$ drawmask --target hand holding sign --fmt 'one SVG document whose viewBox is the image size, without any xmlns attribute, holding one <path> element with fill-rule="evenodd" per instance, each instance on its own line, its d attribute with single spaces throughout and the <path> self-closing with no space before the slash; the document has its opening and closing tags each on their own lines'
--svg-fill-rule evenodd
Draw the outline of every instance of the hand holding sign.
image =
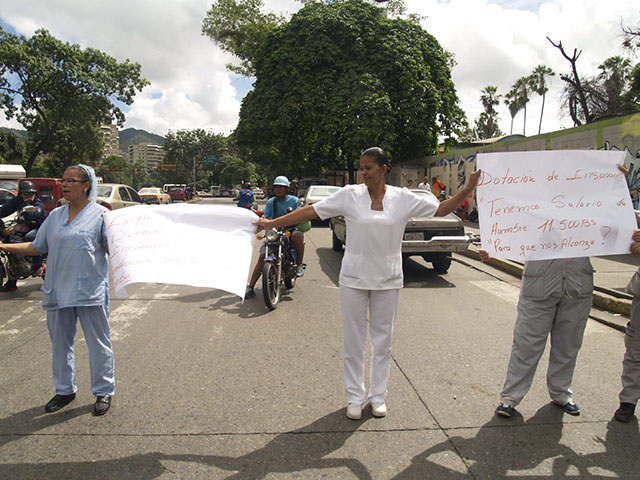
<svg viewBox="0 0 640 480">
<path fill-rule="evenodd" d="M 624 174 L 618 167 L 625 160 L 626 152 L 594 151 L 565 151 L 526 152 L 478 154 L 477 166 L 483 170 L 478 186 L 478 206 L 483 249 L 493 256 L 523 261 L 530 260 L 628 253 L 632 233 L 635 229 L 635 219 Z"/>
</svg>

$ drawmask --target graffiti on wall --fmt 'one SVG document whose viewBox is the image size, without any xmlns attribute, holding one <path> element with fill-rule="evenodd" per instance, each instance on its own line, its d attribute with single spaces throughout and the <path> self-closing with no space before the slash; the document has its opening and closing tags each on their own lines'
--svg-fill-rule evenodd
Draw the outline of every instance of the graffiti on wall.
<svg viewBox="0 0 640 480">
<path fill-rule="evenodd" d="M 603 146 L 598 150 L 615 151 L 624 151 L 628 154 L 625 159 L 625 163 L 629 168 L 629 178 L 628 182 L 634 209 L 638 210 L 639 205 L 640 187 L 640 150 L 638 150 L 633 154 L 628 147 L 620 148 L 616 145 L 612 145 L 609 141 L 605 141 Z"/>
<path fill-rule="evenodd" d="M 453 195 L 463 188 L 466 183 L 469 176 L 476 168 L 476 159 L 477 153 L 473 153 L 465 156 L 461 155 L 458 156 L 454 155 L 440 159 L 431 165 L 428 173 L 430 178 L 435 177 L 444 183 L 449 195 Z M 475 202 L 470 198 L 470 208 L 472 208 Z"/>
</svg>

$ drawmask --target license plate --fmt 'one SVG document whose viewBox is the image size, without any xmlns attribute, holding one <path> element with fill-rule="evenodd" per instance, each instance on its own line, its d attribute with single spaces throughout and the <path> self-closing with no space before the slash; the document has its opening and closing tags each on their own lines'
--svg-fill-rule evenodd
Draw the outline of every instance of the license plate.
<svg viewBox="0 0 640 480">
<path fill-rule="evenodd" d="M 404 240 L 407 241 L 423 241 L 424 237 L 423 232 L 409 232 L 404 234 Z"/>
</svg>

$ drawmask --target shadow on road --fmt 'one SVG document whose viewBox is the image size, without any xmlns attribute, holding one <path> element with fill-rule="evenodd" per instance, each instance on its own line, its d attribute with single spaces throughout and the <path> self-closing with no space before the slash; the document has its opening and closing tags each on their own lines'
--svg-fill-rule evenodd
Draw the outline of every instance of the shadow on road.
<svg viewBox="0 0 640 480">
<path fill-rule="evenodd" d="M 535 415 L 525 422 L 519 412 L 509 420 L 495 417 L 479 429 L 475 437 L 468 438 L 455 436 L 428 449 L 412 459 L 412 465 L 393 479 L 402 480 L 425 478 L 452 479 L 469 478 L 470 471 L 474 478 L 547 479 L 572 478 L 588 479 L 595 478 L 637 478 L 638 464 L 637 448 L 640 443 L 637 421 L 625 426 L 614 421 L 608 424 L 607 439 L 592 439 L 601 443 L 607 451 L 596 454 L 581 455 L 561 442 L 564 413 L 557 405 L 549 403 L 538 410 Z M 469 472 L 456 471 L 439 464 L 437 459 L 443 455 L 456 455 L 463 458 Z"/>
<path fill-rule="evenodd" d="M 44 412 L 44 402 L 42 406 L 33 407 L 5 418 L 0 419 L 0 447 L 11 442 L 53 426 L 70 420 L 81 415 L 90 414 L 93 408 L 93 403 L 73 408 L 68 408 L 56 413 L 50 414 Z M 0 478 L 7 478 L 2 475 L 0 469 Z"/>
<path fill-rule="evenodd" d="M 434 269 L 426 267 L 426 266 L 411 258 L 403 259 L 404 288 L 456 288 L 455 284 L 448 281 L 447 277 L 437 273 Z"/>
<path fill-rule="evenodd" d="M 6 479 L 49 478 L 82 479 L 92 478 L 113 479 L 154 479 L 166 474 L 173 475 L 177 478 L 192 477 L 201 477 L 206 474 L 206 466 L 229 471 L 231 479 L 262 479 L 278 473 L 297 473 L 312 469 L 319 470 L 347 468 L 354 477 L 362 480 L 373 478 L 365 466 L 358 460 L 351 458 L 338 458 L 330 455 L 340 449 L 365 421 L 346 423 L 343 408 L 297 430 L 278 435 L 263 447 L 239 457 L 215 455 L 173 454 L 154 452 L 115 459 L 84 462 L 71 462 L 4 464 L 0 465 L 0 478 Z M 176 467 L 170 462 L 186 462 L 199 465 L 194 475 L 193 466 L 188 467 L 189 473 L 182 470 L 178 472 L 172 470 Z"/>
</svg>

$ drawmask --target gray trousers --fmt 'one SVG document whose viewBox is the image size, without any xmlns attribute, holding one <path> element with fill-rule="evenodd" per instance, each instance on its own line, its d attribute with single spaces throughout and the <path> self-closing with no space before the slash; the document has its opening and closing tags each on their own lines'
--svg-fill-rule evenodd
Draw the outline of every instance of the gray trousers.
<svg viewBox="0 0 640 480">
<path fill-rule="evenodd" d="M 501 395 L 503 404 L 514 406 L 518 405 L 530 389 L 538 364 L 547 343 L 547 338 L 551 336 L 551 342 L 547 380 L 547 385 L 552 401 L 562 405 L 572 399 L 571 383 L 578 353 L 582 344 L 583 336 L 592 302 L 592 295 L 573 299 L 565 294 L 560 297 L 552 297 L 544 299 L 534 299 L 520 296 L 518 304 L 518 315 L 515 326 L 513 342 L 506 380 Z"/>
<path fill-rule="evenodd" d="M 640 334 L 635 336 L 635 332 L 640 331 L 640 297 L 634 296 L 632 301 L 631 312 L 631 319 L 626 328 L 625 339 L 626 350 L 624 355 L 623 364 L 623 371 L 621 377 L 623 388 L 619 395 L 619 399 L 621 403 L 627 403 L 636 404 L 640 398 Z"/>
</svg>

